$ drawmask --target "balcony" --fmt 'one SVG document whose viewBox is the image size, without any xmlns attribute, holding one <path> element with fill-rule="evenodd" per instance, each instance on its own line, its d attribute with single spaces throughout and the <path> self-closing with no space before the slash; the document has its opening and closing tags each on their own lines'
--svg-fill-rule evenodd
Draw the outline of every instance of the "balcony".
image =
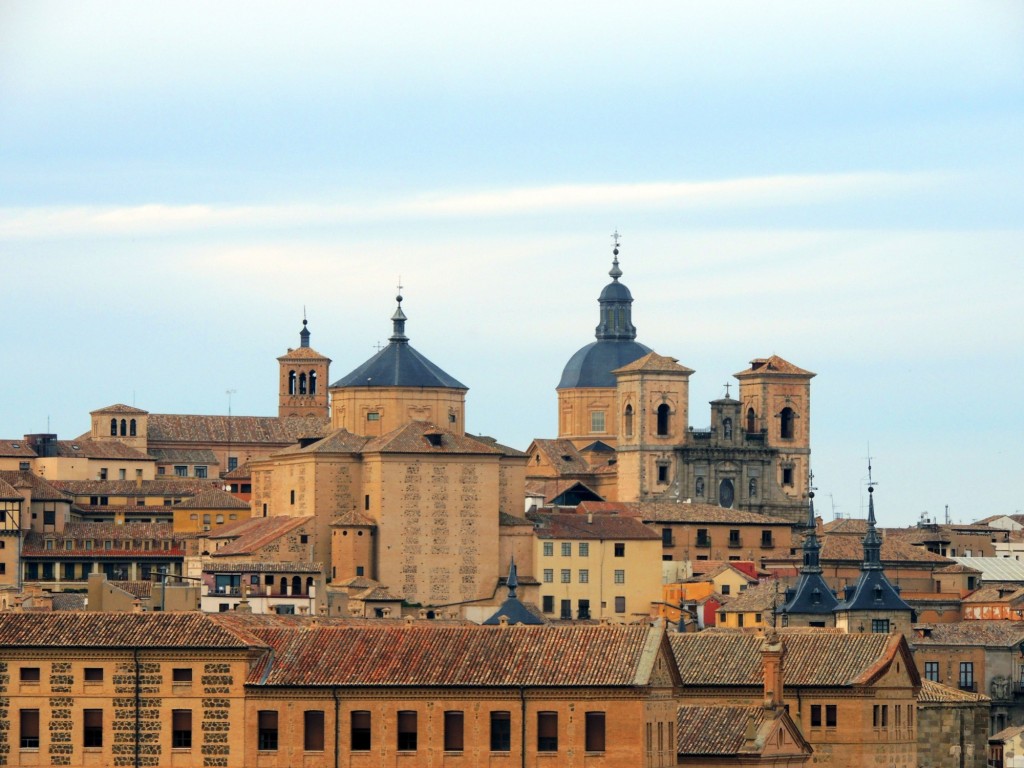
<svg viewBox="0 0 1024 768">
<path fill-rule="evenodd" d="M 664 548 L 668 548 L 676 546 L 676 541 L 674 537 L 662 537 L 662 544 Z"/>
<path fill-rule="evenodd" d="M 696 540 L 695 546 L 701 548 L 711 548 L 711 537 L 698 537 Z"/>
<path fill-rule="evenodd" d="M 728 548 L 742 548 L 742 541 L 739 539 L 730 539 L 728 542 Z"/>
<path fill-rule="evenodd" d="M 242 597 L 244 595 L 249 598 L 259 598 L 263 597 L 274 598 L 310 598 L 308 591 L 289 592 L 285 593 L 280 591 L 269 590 L 258 587 L 250 587 L 244 590 L 238 587 L 208 587 L 204 594 L 209 597 Z"/>
<path fill-rule="evenodd" d="M 760 545 L 761 549 L 773 549 L 775 546 L 773 539 L 762 539 Z"/>
</svg>

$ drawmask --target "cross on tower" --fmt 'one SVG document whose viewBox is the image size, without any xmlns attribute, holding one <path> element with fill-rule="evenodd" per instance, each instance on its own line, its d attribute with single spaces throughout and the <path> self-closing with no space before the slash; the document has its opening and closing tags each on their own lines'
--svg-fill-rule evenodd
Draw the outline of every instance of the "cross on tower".
<svg viewBox="0 0 1024 768">
<path fill-rule="evenodd" d="M 618 248 L 620 241 L 620 235 L 616 229 L 611 236 L 613 240 L 613 244 L 616 249 Z"/>
<path fill-rule="evenodd" d="M 379 340 L 374 346 L 378 352 L 382 350 L 384 346 Z"/>
<path fill-rule="evenodd" d="M 730 386 L 731 386 L 730 382 L 726 382 L 724 386 L 725 388 L 725 395 L 726 399 L 728 399 L 730 395 Z"/>
</svg>

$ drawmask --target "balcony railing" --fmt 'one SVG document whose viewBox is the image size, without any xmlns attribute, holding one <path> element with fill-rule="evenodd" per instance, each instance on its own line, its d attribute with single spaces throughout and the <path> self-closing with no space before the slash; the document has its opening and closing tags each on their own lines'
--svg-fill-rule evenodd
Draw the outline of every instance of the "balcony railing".
<svg viewBox="0 0 1024 768">
<path fill-rule="evenodd" d="M 728 542 L 728 548 L 742 548 L 742 541 L 739 539 L 730 539 Z"/>
<path fill-rule="evenodd" d="M 246 597 L 256 597 L 285 598 L 289 597 L 302 598 L 307 598 L 311 595 L 304 588 L 303 591 L 287 593 L 255 587 L 244 590 L 234 587 L 208 587 L 205 593 L 206 596 L 213 597 L 242 597 L 244 592 Z"/>
<path fill-rule="evenodd" d="M 663 548 L 673 547 L 676 545 L 676 541 L 674 537 L 664 538 L 663 536 L 662 541 Z"/>
<path fill-rule="evenodd" d="M 707 548 L 711 547 L 711 537 L 698 537 L 695 544 L 696 547 Z"/>
</svg>

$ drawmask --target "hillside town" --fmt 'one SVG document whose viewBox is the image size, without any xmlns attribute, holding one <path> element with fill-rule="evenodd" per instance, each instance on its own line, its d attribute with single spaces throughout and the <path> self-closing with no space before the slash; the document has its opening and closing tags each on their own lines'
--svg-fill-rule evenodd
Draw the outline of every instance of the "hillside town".
<svg viewBox="0 0 1024 768">
<path fill-rule="evenodd" d="M 266 416 L 168 414 L 121 403 L 97 404 L 77 438 L 48 433 L 0 438 L 0 764 L 16 766 L 506 766 L 768 766 L 1010 768 L 1024 750 L 1024 515 L 992 515 L 964 525 L 924 518 L 913 528 L 888 527 L 885 494 L 869 479 L 867 517 L 825 520 L 816 509 L 812 465 L 811 372 L 777 355 L 741 349 L 733 384 L 708 405 L 689 403 L 691 367 L 640 342 L 616 246 L 607 282 L 598 293 L 597 330 L 565 364 L 550 410 L 552 433 L 515 448 L 483 435 L 465 408 L 471 371 L 446 372 L 413 346 L 416 325 L 398 294 L 391 310 L 389 342 L 356 368 L 337 376 L 303 318 L 297 344 L 277 356 L 278 413 Z"/>
</svg>

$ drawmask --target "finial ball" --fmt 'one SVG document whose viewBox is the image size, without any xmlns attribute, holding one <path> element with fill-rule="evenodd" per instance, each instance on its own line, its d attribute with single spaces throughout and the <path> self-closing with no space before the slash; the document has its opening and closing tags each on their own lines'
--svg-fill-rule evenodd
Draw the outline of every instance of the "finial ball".
<svg viewBox="0 0 1024 768">
<path fill-rule="evenodd" d="M 810 491 L 808 495 L 809 498 L 812 499 L 816 496 L 815 495 L 813 491 Z"/>
<path fill-rule="evenodd" d="M 613 255 L 616 256 L 619 254 L 619 250 L 616 246 L 613 250 Z"/>
<path fill-rule="evenodd" d="M 874 489 L 872 485 L 869 485 L 868 490 L 869 494 L 872 494 Z"/>
</svg>

